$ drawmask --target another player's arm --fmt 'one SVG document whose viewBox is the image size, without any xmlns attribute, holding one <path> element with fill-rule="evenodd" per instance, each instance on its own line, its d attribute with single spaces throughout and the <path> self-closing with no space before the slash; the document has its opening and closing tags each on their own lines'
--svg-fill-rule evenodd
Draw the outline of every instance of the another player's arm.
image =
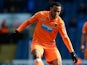
<svg viewBox="0 0 87 65">
<path fill-rule="evenodd" d="M 81 41 L 81 50 L 83 53 L 85 48 L 84 44 L 86 40 L 86 35 L 87 34 L 86 30 L 87 32 L 86 28 L 87 30 L 86 26 L 87 28 L 87 23 L 85 23 L 82 29 Z"/>
<path fill-rule="evenodd" d="M 85 39 L 85 35 L 87 34 L 82 33 L 81 38 L 81 51 L 84 52 L 85 46 L 84 47 Z"/>
</svg>

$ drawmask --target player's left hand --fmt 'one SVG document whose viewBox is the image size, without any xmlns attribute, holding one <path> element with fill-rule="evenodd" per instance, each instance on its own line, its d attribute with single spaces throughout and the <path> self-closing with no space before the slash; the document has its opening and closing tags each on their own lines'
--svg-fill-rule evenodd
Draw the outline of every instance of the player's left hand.
<svg viewBox="0 0 87 65">
<path fill-rule="evenodd" d="M 77 63 L 78 59 L 78 58 L 75 52 L 72 52 L 71 55 L 72 59 L 74 63 Z"/>
</svg>

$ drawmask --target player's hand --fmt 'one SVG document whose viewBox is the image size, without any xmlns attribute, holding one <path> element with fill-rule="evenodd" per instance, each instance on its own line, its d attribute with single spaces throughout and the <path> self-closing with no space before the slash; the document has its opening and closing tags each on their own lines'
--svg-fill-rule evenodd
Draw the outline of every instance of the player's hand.
<svg viewBox="0 0 87 65">
<path fill-rule="evenodd" d="M 72 59 L 74 63 L 77 63 L 78 59 L 78 58 L 75 52 L 72 52 L 71 55 Z"/>
<path fill-rule="evenodd" d="M 84 52 L 85 48 L 85 46 L 83 45 L 81 45 L 81 51 Z"/>
<path fill-rule="evenodd" d="M 19 34 L 20 33 L 16 30 L 15 32 L 9 34 L 7 37 L 9 40 L 16 39 L 18 38 Z"/>
</svg>

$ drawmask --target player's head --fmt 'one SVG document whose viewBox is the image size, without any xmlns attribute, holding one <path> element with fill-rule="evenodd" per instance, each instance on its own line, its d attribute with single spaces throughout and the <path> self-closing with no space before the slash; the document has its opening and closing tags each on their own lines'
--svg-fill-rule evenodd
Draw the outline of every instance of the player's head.
<svg viewBox="0 0 87 65">
<path fill-rule="evenodd" d="M 58 2 L 53 2 L 52 4 L 51 2 L 50 8 L 51 16 L 54 18 L 58 17 L 60 14 L 62 7 L 60 3 Z"/>
</svg>

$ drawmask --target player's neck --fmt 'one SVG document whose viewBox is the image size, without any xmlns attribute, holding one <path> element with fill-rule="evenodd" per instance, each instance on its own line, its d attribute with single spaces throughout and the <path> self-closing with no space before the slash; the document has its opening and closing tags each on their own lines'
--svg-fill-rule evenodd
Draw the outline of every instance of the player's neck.
<svg viewBox="0 0 87 65">
<path fill-rule="evenodd" d="M 49 13 L 48 17 L 49 21 L 54 20 L 56 20 L 58 16 L 53 16 L 52 13 Z"/>
</svg>

